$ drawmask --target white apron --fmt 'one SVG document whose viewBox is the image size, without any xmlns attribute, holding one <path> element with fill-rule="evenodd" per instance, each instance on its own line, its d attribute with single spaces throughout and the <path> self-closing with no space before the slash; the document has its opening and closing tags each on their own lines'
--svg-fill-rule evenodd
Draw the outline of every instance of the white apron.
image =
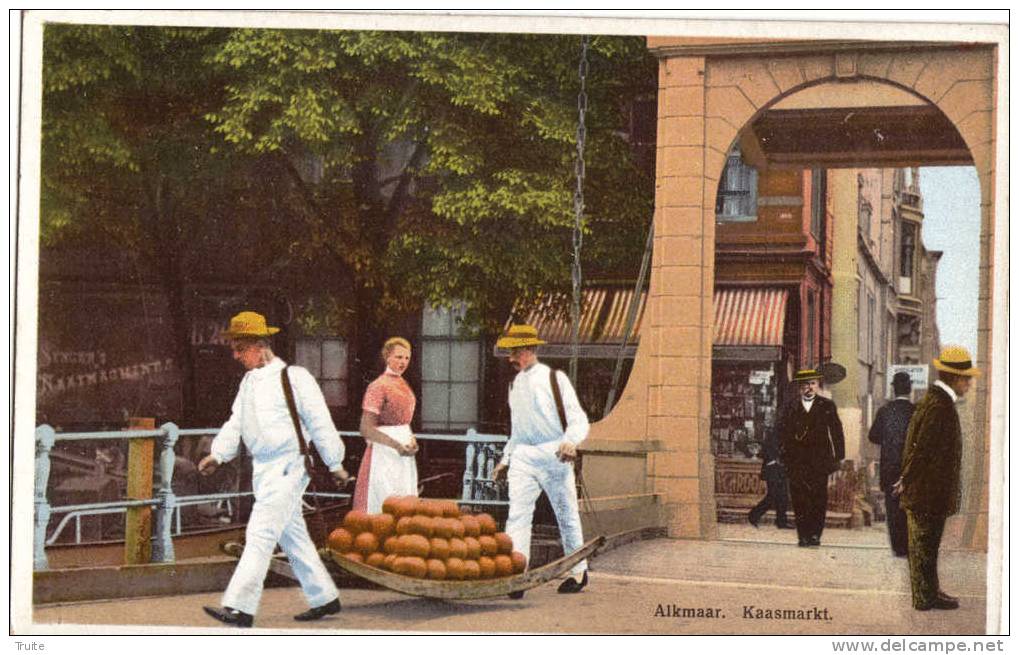
<svg viewBox="0 0 1019 655">
<path fill-rule="evenodd" d="M 367 512 L 371 514 L 381 513 L 383 501 L 391 496 L 418 495 L 418 477 L 415 456 L 402 456 L 396 449 L 384 445 L 373 443 L 372 449 L 367 500 Z M 404 445 L 408 444 L 413 436 L 409 425 L 399 425 L 397 426 L 376 426 L 379 430 Z"/>
</svg>

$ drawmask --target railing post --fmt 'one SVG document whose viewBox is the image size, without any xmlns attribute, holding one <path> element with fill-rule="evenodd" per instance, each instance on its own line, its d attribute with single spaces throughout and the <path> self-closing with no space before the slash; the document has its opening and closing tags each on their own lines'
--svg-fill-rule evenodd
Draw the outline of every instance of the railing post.
<svg viewBox="0 0 1019 655">
<path fill-rule="evenodd" d="M 172 490 L 172 478 L 175 461 L 174 447 L 179 437 L 179 428 L 173 422 L 168 422 L 159 427 L 165 434 L 161 439 L 161 449 L 159 459 L 159 489 L 157 493 L 159 504 L 155 519 L 155 526 L 152 553 L 152 562 L 172 562 L 175 558 L 172 537 L 172 524 L 176 502 L 176 498 Z"/>
<path fill-rule="evenodd" d="M 127 500 L 150 500 L 153 492 L 154 446 L 155 437 L 129 438 L 128 459 Z M 152 509 L 150 505 L 128 507 L 125 516 L 125 564 L 145 564 L 152 561 L 152 534 L 153 530 Z M 129 430 L 155 430 L 154 418 L 128 418 Z"/>
<path fill-rule="evenodd" d="M 497 447 L 493 442 L 486 445 L 486 450 L 488 454 L 488 458 L 486 468 L 486 475 L 489 493 L 489 500 L 499 500 L 499 484 L 494 477 L 494 469 L 499 460 L 499 455 Z"/>
<path fill-rule="evenodd" d="M 35 458 L 34 503 L 35 515 L 34 538 L 34 570 L 48 570 L 48 560 L 45 551 L 46 532 L 51 512 L 47 497 L 47 491 L 51 465 L 50 458 L 50 452 L 55 442 L 56 434 L 53 428 L 48 425 L 43 425 L 36 428 L 35 435 L 36 444 Z"/>
<path fill-rule="evenodd" d="M 489 495 L 488 490 L 489 484 L 488 479 L 490 476 L 485 475 L 488 469 L 489 455 L 487 446 L 483 445 L 479 445 L 478 449 L 477 460 L 476 483 L 477 492 L 475 498 L 482 500 L 487 500 Z"/>
<path fill-rule="evenodd" d="M 472 441 L 467 444 L 465 452 L 465 469 L 463 479 L 462 500 L 474 500 L 474 471 L 475 443 Z M 467 437 L 472 437 L 476 434 L 473 429 L 469 429 L 467 433 Z"/>
<path fill-rule="evenodd" d="M 494 482 L 494 469 L 497 463 L 495 446 L 490 444 L 486 449 L 487 458 L 486 462 L 485 475 L 486 479 Z"/>
</svg>

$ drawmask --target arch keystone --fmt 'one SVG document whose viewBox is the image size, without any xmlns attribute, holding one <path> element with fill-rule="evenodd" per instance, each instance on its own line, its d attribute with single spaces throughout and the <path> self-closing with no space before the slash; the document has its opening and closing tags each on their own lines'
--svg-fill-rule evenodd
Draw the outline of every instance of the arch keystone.
<svg viewBox="0 0 1019 655">
<path fill-rule="evenodd" d="M 800 59 L 800 65 L 806 81 L 811 82 L 834 77 L 835 73 L 835 57 L 832 55 L 819 55 L 821 56 L 807 57 Z"/>
</svg>

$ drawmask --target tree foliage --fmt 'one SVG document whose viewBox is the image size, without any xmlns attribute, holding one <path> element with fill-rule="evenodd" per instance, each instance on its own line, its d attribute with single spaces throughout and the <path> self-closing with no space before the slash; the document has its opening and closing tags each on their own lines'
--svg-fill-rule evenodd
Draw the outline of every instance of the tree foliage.
<svg viewBox="0 0 1019 655">
<path fill-rule="evenodd" d="M 291 162 L 312 158 L 321 163 L 322 176 L 312 184 L 294 177 L 320 231 L 303 245 L 311 257 L 334 256 L 343 260 L 351 290 L 365 290 L 379 315 L 431 303 L 466 302 L 475 321 L 498 320 L 497 310 L 518 298 L 533 297 L 537 292 L 563 289 L 568 284 L 577 111 L 579 36 L 241 30 L 233 32 L 211 60 L 231 77 L 223 109 L 208 116 L 225 140 L 248 153 L 277 152 Z M 586 229 L 592 240 L 592 255 L 603 261 L 634 257 L 650 217 L 650 181 L 634 164 L 625 137 L 628 100 L 653 88 L 654 69 L 640 39 L 597 37 L 592 47 L 587 153 L 588 168 Z M 610 234 L 597 234 L 601 225 L 611 226 Z"/>
<path fill-rule="evenodd" d="M 394 316 L 416 313 L 425 304 L 466 303 L 470 325 L 497 330 L 514 301 L 569 289 L 577 113 L 579 36 L 546 35 L 50 25 L 45 31 L 41 221 L 44 244 L 133 249 L 154 259 L 171 298 L 183 301 L 185 284 L 205 279 L 273 285 L 296 306 L 305 329 L 342 330 L 366 358 Z M 585 269 L 589 272 L 636 269 L 651 213 L 652 180 L 635 162 L 627 140 L 630 100 L 654 92 L 656 68 L 641 38 L 596 36 L 591 40 L 586 155 Z M 186 354 L 187 315 L 175 327 Z"/>
</svg>

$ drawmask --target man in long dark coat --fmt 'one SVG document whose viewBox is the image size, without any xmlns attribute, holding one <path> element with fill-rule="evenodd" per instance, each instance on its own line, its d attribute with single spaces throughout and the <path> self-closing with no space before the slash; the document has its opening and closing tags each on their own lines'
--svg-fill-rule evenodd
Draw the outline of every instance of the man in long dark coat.
<svg viewBox="0 0 1019 655">
<path fill-rule="evenodd" d="M 974 377 L 980 374 L 966 349 L 958 346 L 946 346 L 933 364 L 938 371 L 938 379 L 917 406 L 909 425 L 903 459 L 901 476 L 892 489 L 900 498 L 900 504 L 907 514 L 909 561 L 913 608 L 923 611 L 933 609 L 957 609 L 959 600 L 941 591 L 937 569 L 938 553 L 946 519 L 959 510 L 961 493 L 960 476 L 962 445 L 961 427 L 955 404 L 970 388 Z"/>
<path fill-rule="evenodd" d="M 914 412 L 914 406 L 909 397 L 912 384 L 908 373 L 901 371 L 893 375 L 892 386 L 896 397 L 879 409 L 868 434 L 868 440 L 881 446 L 880 457 L 880 487 L 884 493 L 886 510 L 886 520 L 892 552 L 899 557 L 906 557 L 908 553 L 907 528 L 906 513 L 899 507 L 899 499 L 892 491 L 892 487 L 901 474 L 901 463 L 908 425 Z"/>
<path fill-rule="evenodd" d="M 800 547 L 819 546 L 825 522 L 827 506 L 827 488 L 829 475 L 838 469 L 845 455 L 844 434 L 835 403 L 831 400 L 818 395 L 822 375 L 814 368 L 797 371 L 793 379 L 799 389 L 799 396 L 784 407 L 777 424 L 789 485 L 791 498 L 796 518 L 796 525 Z"/>
</svg>

